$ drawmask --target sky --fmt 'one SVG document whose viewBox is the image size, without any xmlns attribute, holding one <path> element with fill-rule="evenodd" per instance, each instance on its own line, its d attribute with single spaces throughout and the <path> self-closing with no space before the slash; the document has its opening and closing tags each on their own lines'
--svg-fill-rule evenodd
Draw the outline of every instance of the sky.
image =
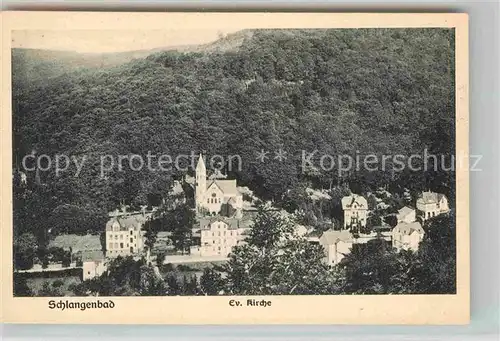
<svg viewBox="0 0 500 341">
<path fill-rule="evenodd" d="M 202 30 L 92 30 L 68 30 L 60 31 L 34 30 L 12 31 L 12 48 L 26 48 L 56 50 L 71 51 L 83 53 L 107 53 L 140 50 L 147 50 L 161 47 L 185 45 L 194 45 L 208 43 L 217 40 L 220 34 L 234 33 L 237 30 L 209 30 L 206 29 Z"/>
</svg>

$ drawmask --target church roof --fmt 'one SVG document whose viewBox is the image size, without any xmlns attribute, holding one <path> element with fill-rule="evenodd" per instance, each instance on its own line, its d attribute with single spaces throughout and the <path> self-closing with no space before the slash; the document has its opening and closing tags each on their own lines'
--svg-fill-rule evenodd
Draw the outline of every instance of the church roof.
<svg viewBox="0 0 500 341">
<path fill-rule="evenodd" d="M 221 180 L 217 179 L 212 181 L 207 185 L 207 189 L 214 184 L 220 188 L 220 190 L 225 194 L 223 195 L 235 196 L 239 194 L 236 184 L 236 180 Z"/>
</svg>

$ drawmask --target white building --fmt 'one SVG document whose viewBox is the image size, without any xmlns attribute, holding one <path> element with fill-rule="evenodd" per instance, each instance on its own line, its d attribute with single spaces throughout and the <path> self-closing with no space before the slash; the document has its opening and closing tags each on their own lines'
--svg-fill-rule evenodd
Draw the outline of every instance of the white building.
<svg viewBox="0 0 500 341">
<path fill-rule="evenodd" d="M 116 211 L 109 214 L 111 218 L 106 225 L 106 257 L 114 257 L 131 255 L 141 253 L 144 248 L 144 237 L 145 231 L 142 229 L 145 223 L 151 216 L 151 212 L 146 213 L 144 210 L 141 212 L 127 212 L 124 209 L 120 212 Z"/>
<path fill-rule="evenodd" d="M 207 176 L 206 167 L 202 155 L 200 155 L 196 168 L 195 195 L 195 202 L 197 213 L 207 213 L 213 215 L 219 214 L 221 212 L 223 205 L 231 206 L 234 211 L 233 213 L 238 217 L 242 215 L 241 214 L 243 203 L 242 195 L 237 188 L 236 180 L 224 180 L 214 177 L 207 180 Z"/>
<path fill-rule="evenodd" d="M 367 200 L 363 197 L 354 193 L 349 196 L 343 197 L 341 201 L 344 214 L 344 229 L 350 228 L 352 226 L 356 226 L 358 225 L 363 227 L 366 226 L 366 223 L 368 207 Z"/>
<path fill-rule="evenodd" d="M 405 206 L 398 211 L 397 216 L 397 221 L 398 223 L 402 222 L 409 223 L 416 221 L 416 211 L 413 209 L 407 206 Z"/>
<path fill-rule="evenodd" d="M 418 251 L 419 244 L 422 240 L 424 235 L 424 230 L 419 222 L 405 223 L 407 222 L 401 222 L 392 230 L 392 246 L 398 250 L 409 250 Z"/>
<path fill-rule="evenodd" d="M 325 255 L 324 262 L 329 265 L 334 265 L 339 263 L 346 255 L 350 253 L 352 248 L 353 242 L 353 237 L 351 233 L 347 230 L 336 231 L 334 230 L 328 230 L 323 233 L 319 239 L 320 246 L 321 244 L 325 251 Z"/>
<path fill-rule="evenodd" d="M 448 213 L 450 211 L 448 201 L 445 195 L 428 191 L 430 192 L 422 192 L 421 196 L 417 200 L 416 204 L 419 216 L 421 216 L 424 221 L 428 219 L 439 215 Z"/>
<path fill-rule="evenodd" d="M 247 229 L 240 227 L 240 220 L 232 218 L 219 217 L 210 217 L 200 219 L 200 246 L 191 246 L 190 253 L 193 255 L 198 255 L 203 257 L 208 256 L 220 256 L 227 257 L 232 251 L 233 247 L 242 243 L 245 237 L 244 231 Z"/>
</svg>

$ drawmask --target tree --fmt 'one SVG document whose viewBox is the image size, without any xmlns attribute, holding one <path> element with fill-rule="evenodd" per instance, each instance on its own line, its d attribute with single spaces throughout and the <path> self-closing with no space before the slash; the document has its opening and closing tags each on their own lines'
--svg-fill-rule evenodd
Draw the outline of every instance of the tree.
<svg viewBox="0 0 500 341">
<path fill-rule="evenodd" d="M 185 204 L 181 205 L 177 206 L 174 210 L 167 212 L 167 220 L 173 232 L 172 231 L 171 239 L 175 248 L 183 253 L 187 251 L 191 245 L 192 234 L 192 230 L 195 223 L 195 214 L 193 210 Z"/>
<path fill-rule="evenodd" d="M 17 297 L 26 297 L 33 296 L 33 292 L 32 291 L 29 287 L 25 278 L 18 274 L 14 273 L 13 278 L 13 282 L 14 296 Z"/>
<path fill-rule="evenodd" d="M 396 215 L 389 215 L 384 218 L 385 224 L 386 222 L 389 226 L 394 227 L 398 224 L 398 220 Z"/>
<path fill-rule="evenodd" d="M 177 277 L 173 274 L 172 274 L 167 277 L 166 282 L 168 287 L 169 295 L 180 295 L 182 292 L 182 290 L 178 282 Z"/>
<path fill-rule="evenodd" d="M 282 240 L 290 237 L 294 230 L 292 223 L 287 219 L 282 217 L 281 213 L 268 206 L 262 204 L 258 204 L 257 211 L 252 227 L 246 240 L 247 243 L 260 249 L 265 254 L 268 249 L 276 248 Z"/>
<path fill-rule="evenodd" d="M 164 281 L 155 271 L 153 266 L 146 264 L 145 259 L 135 260 L 130 256 L 124 258 L 120 256 L 111 261 L 108 266 L 108 271 L 94 279 L 85 281 L 78 286 L 74 288 L 75 295 L 84 293 L 92 295 L 96 294 L 106 296 L 163 296 L 168 294 L 168 287 Z"/>
<path fill-rule="evenodd" d="M 145 235 L 144 233 L 145 240 L 144 244 L 147 249 L 147 250 L 151 251 L 153 249 L 155 242 L 156 244 L 158 230 L 154 221 L 149 220 L 147 221 L 146 221 L 143 227 L 144 231 L 145 229 Z"/>
<path fill-rule="evenodd" d="M 196 275 L 192 275 L 191 277 L 187 277 L 185 274 L 183 281 L 183 295 L 190 295 L 192 296 L 197 295 L 200 293 L 200 289 L 198 283 L 198 281 Z"/>
<path fill-rule="evenodd" d="M 164 262 L 166 257 L 165 253 L 159 253 L 156 258 L 156 263 L 159 269 L 160 267 L 160 270 Z"/>
<path fill-rule="evenodd" d="M 38 247 L 38 243 L 36 237 L 31 233 L 28 232 L 14 238 L 13 252 L 14 258 L 14 267 L 18 269 L 28 269 L 33 267 L 33 263 Z"/>
<path fill-rule="evenodd" d="M 200 284 L 202 293 L 206 295 L 217 295 L 223 292 L 224 286 L 224 282 L 222 278 L 221 274 L 215 271 L 211 268 L 206 267 L 204 270 L 202 275 L 200 279 Z"/>
<path fill-rule="evenodd" d="M 37 296 L 44 297 L 57 297 L 64 296 L 64 294 L 62 291 L 60 286 L 55 286 L 48 281 L 45 281 L 42 286 L 41 290 L 38 291 Z"/>
<path fill-rule="evenodd" d="M 396 254 L 384 239 L 376 239 L 364 244 L 354 244 L 350 253 L 343 258 L 338 267 L 344 271 L 345 279 L 345 283 L 343 289 L 346 293 L 363 294 L 380 294 L 389 293 L 391 288 L 391 279 L 396 273 L 395 263 L 397 258 Z"/>
<path fill-rule="evenodd" d="M 424 226 L 425 233 L 423 241 L 419 244 L 418 258 L 420 263 L 420 267 L 416 269 L 416 275 L 419 280 L 419 292 L 437 294 L 450 294 L 456 292 L 456 241 L 455 218 L 453 214 L 449 216 L 441 216 L 428 220 Z"/>
<path fill-rule="evenodd" d="M 293 223 L 279 213 L 264 206 L 260 206 L 245 245 L 237 246 L 231 254 L 228 262 L 223 268 L 226 273 L 227 291 L 232 294 L 246 295 L 259 294 L 316 294 L 337 292 L 338 279 L 334 271 L 323 263 L 324 251 L 320 246 L 309 243 L 304 239 L 293 234 Z"/>
<path fill-rule="evenodd" d="M 168 288 L 165 282 L 160 276 L 156 274 L 153 267 L 148 265 L 142 265 L 140 269 L 140 279 L 138 291 L 141 296 L 164 296 L 168 294 Z"/>
</svg>

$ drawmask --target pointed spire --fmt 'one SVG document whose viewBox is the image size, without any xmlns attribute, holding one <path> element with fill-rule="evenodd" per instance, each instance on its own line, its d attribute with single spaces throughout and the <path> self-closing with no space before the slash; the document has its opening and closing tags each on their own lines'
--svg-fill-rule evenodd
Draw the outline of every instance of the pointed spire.
<svg viewBox="0 0 500 341">
<path fill-rule="evenodd" d="M 204 160 L 202 155 L 200 152 L 198 161 L 197 166 L 196 168 L 199 169 L 206 169 Z"/>
</svg>

